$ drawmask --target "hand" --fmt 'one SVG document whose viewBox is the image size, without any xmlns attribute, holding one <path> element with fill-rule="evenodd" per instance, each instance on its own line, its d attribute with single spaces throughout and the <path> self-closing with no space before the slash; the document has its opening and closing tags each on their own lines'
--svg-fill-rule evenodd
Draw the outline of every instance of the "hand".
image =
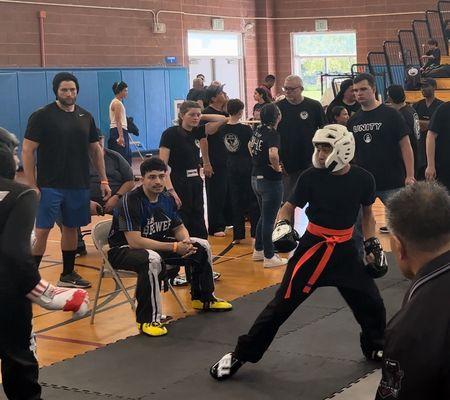
<svg viewBox="0 0 450 400">
<path fill-rule="evenodd" d="M 177 208 L 180 209 L 182 205 L 182 201 L 181 200 L 173 188 L 168 190 L 169 194 L 174 198 Z"/>
<path fill-rule="evenodd" d="M 193 245 L 191 243 L 182 241 L 177 243 L 177 248 L 176 253 L 182 256 L 182 257 L 185 256 L 189 255 L 193 249 Z"/>
<path fill-rule="evenodd" d="M 205 177 L 210 178 L 214 173 L 213 169 L 210 163 L 203 165 L 203 169 L 205 176 Z"/>
<path fill-rule="evenodd" d="M 90 201 L 90 214 L 93 215 L 99 215 L 98 212 L 99 207 L 100 209 L 102 208 L 100 204 L 94 201 Z"/>
<path fill-rule="evenodd" d="M 431 181 L 436 179 L 436 171 L 435 167 L 427 166 L 427 167 L 425 171 L 425 177 L 427 181 Z"/>
<path fill-rule="evenodd" d="M 107 201 L 111 196 L 111 189 L 108 183 L 101 183 L 100 186 L 101 191 L 102 195 L 102 199 L 105 201 Z"/>
<path fill-rule="evenodd" d="M 411 185 L 416 183 L 416 179 L 414 177 L 410 176 L 411 177 L 406 177 L 405 182 L 405 186 Z"/>
<path fill-rule="evenodd" d="M 118 144 L 119 145 L 123 147 L 125 147 L 125 143 L 123 135 L 120 136 L 120 134 L 118 138 L 116 141 Z"/>
<path fill-rule="evenodd" d="M 277 172 L 282 173 L 283 170 L 281 164 L 278 164 L 275 168 L 272 164 L 271 167 Z"/>
<path fill-rule="evenodd" d="M 288 175 L 284 167 L 283 163 L 280 162 L 281 172 L 283 175 Z"/>
<path fill-rule="evenodd" d="M 105 213 L 112 213 L 113 210 L 117 205 L 120 199 L 119 198 L 117 195 L 114 195 L 110 197 L 106 203 L 105 202 L 104 209 Z"/>
</svg>

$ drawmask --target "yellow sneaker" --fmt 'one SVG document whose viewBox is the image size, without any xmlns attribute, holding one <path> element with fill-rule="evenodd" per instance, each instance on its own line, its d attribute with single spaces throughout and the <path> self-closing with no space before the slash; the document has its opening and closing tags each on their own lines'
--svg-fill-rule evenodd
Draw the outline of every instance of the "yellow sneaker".
<svg viewBox="0 0 450 400">
<path fill-rule="evenodd" d="M 146 335 L 154 337 L 163 336 L 167 334 L 168 332 L 167 328 L 161 323 L 159 322 L 154 322 L 150 323 L 146 323 L 140 324 L 138 323 L 137 325 L 140 332 Z"/>
<path fill-rule="evenodd" d="M 218 299 L 214 299 L 214 300 L 203 302 L 200 300 L 192 300 L 192 307 L 197 310 L 222 311 L 229 311 L 233 308 L 232 304 L 224 300 Z"/>
</svg>

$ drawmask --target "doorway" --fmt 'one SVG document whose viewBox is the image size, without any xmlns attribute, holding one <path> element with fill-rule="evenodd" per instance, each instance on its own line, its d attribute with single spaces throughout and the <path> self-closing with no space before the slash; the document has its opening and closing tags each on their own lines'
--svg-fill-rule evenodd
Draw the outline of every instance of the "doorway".
<svg viewBox="0 0 450 400">
<path fill-rule="evenodd" d="M 225 32 L 188 31 L 188 40 L 189 74 L 191 85 L 193 79 L 199 74 L 205 75 L 205 84 L 208 85 L 215 80 L 219 81 L 225 85 L 224 91 L 226 92 L 229 98 L 243 98 L 244 93 L 243 76 L 243 62 L 242 37 L 241 33 Z"/>
</svg>

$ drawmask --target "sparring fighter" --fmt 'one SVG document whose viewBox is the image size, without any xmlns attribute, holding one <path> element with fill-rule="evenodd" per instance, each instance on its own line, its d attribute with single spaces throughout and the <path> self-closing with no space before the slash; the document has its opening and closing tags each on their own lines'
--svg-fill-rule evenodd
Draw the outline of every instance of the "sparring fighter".
<svg viewBox="0 0 450 400">
<path fill-rule="evenodd" d="M 227 311 L 233 309 L 231 304 L 214 296 L 214 290 L 211 249 L 207 240 L 191 237 L 178 214 L 175 199 L 163 188 L 166 180 L 167 166 L 163 160 L 157 157 L 151 157 L 143 162 L 140 166 L 142 185 L 132 191 L 125 194 L 120 203 L 119 207 L 115 209 L 109 240 L 110 249 L 108 253 L 109 260 L 114 268 L 135 271 L 138 275 L 136 294 L 137 304 L 136 316 L 138 327 L 141 333 L 151 336 L 161 336 L 167 334 L 167 329 L 161 321 L 161 303 L 159 285 L 160 277 L 165 264 L 189 266 L 191 270 L 191 287 L 192 307 L 197 310 L 214 311 Z"/>
<path fill-rule="evenodd" d="M 77 316 L 83 316 L 87 311 L 88 298 L 86 290 L 78 289 L 56 288 L 41 278 L 37 267 L 31 254 L 30 236 L 34 223 L 37 204 L 37 193 L 30 188 L 14 181 L 18 157 L 14 153 L 18 144 L 17 139 L 4 129 L 0 129 L 0 300 L 2 304 L 0 311 L 0 353 L 3 389 L 8 399 L 19 399 L 36 400 L 41 399 L 41 388 L 38 382 L 38 364 L 34 352 L 35 345 L 32 330 L 32 301 L 47 309 L 56 310 L 75 311 Z"/>
<path fill-rule="evenodd" d="M 308 203 L 306 214 L 309 220 L 307 228 L 289 262 L 281 284 L 274 298 L 259 315 L 248 334 L 240 336 L 234 352 L 225 355 L 211 367 L 210 373 L 215 379 L 222 380 L 230 377 L 246 362 L 255 363 L 259 361 L 273 340 L 279 328 L 301 303 L 306 300 L 319 286 L 335 286 L 349 305 L 362 329 L 360 343 L 364 355 L 368 360 L 381 361 L 386 314 L 384 305 L 373 277 L 380 276 L 387 271 L 386 258 L 379 242 L 375 237 L 375 219 L 371 207 L 375 199 L 375 183 L 372 175 L 360 167 L 349 164 L 354 155 L 355 145 L 353 136 L 344 126 L 335 124 L 317 130 L 313 138 L 314 149 L 313 166 L 301 174 L 293 194 L 280 210 L 273 238 L 276 242 L 285 241 L 285 237 L 279 238 L 278 232 L 285 230 L 288 235 L 296 206 L 302 208 Z M 352 239 L 352 234 L 360 206 L 363 210 L 363 229 L 365 238 L 366 260 L 371 262 L 364 266 Z"/>
</svg>

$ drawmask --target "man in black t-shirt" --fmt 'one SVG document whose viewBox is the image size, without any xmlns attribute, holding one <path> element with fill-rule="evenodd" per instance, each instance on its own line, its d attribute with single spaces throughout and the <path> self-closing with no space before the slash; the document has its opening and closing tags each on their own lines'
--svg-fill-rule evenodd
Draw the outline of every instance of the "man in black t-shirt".
<svg viewBox="0 0 450 400">
<path fill-rule="evenodd" d="M 427 180 L 432 180 L 436 179 L 444 185 L 450 192 L 450 102 L 447 102 L 439 106 L 439 107 L 434 114 L 430 122 L 426 145 L 427 159 L 427 167 L 425 171 L 425 176 Z"/>
<path fill-rule="evenodd" d="M 227 222 L 231 222 L 231 210 L 228 191 L 226 165 L 227 155 L 223 138 L 218 132 L 207 137 L 208 141 L 209 157 L 211 164 L 214 173 L 205 180 L 206 185 L 207 201 L 208 229 L 209 234 L 219 237 L 225 236 L 225 229 Z M 228 113 L 224 111 L 227 100 L 227 96 L 223 89 L 223 85 L 210 85 L 206 90 L 206 99 L 209 105 L 202 112 L 202 114 L 211 114 L 222 115 L 228 118 Z"/>
<path fill-rule="evenodd" d="M 405 121 L 409 138 L 414 155 L 415 177 L 417 177 L 417 168 L 419 164 L 418 155 L 418 141 L 420 137 L 420 124 L 418 115 L 414 108 L 405 102 L 406 99 L 405 92 L 402 86 L 398 85 L 392 85 L 387 89 L 388 97 L 388 103 L 401 114 Z"/>
<path fill-rule="evenodd" d="M 385 257 L 378 240 L 374 237 L 375 233 L 375 220 L 372 209 L 375 198 L 375 183 L 372 175 L 360 167 L 349 164 L 354 154 L 354 144 L 353 135 L 340 125 L 329 125 L 317 131 L 313 139 L 315 149 L 313 157 L 313 167 L 304 171 L 300 176 L 293 194 L 280 210 L 276 227 L 292 223 L 296 207 L 303 208 L 308 204 L 306 211 L 309 221 L 305 234 L 301 238 L 294 254 L 290 259 L 281 284 L 274 298 L 260 314 L 247 334 L 239 337 L 238 343 L 233 353 L 229 353 L 211 367 L 210 373 L 215 379 L 222 380 L 231 376 L 246 362 L 256 363 L 260 360 L 270 345 L 283 322 L 320 286 L 336 286 L 349 305 L 362 329 L 360 342 L 363 353 L 368 360 L 381 361 L 386 313 L 379 291 L 371 275 L 374 270 L 364 266 L 352 239 L 352 232 L 360 207 L 363 207 L 364 234 L 366 238 L 367 260 L 375 255 L 377 267 L 385 264 Z"/>
<path fill-rule="evenodd" d="M 326 118 L 321 104 L 317 101 L 303 96 L 303 83 L 300 77 L 295 75 L 290 75 L 285 80 L 283 89 L 286 97 L 277 103 L 282 115 L 282 119 L 278 127 L 278 131 L 281 139 L 280 148 L 280 157 L 284 170 L 283 181 L 284 191 L 283 196 L 283 200 L 289 199 L 300 173 L 306 169 L 311 165 L 311 158 L 313 151 L 313 147 L 311 143 L 312 138 L 316 130 L 326 124 Z"/>
<path fill-rule="evenodd" d="M 366 169 L 374 175 L 376 184 L 376 195 L 384 203 L 389 195 L 406 184 L 414 184 L 414 163 L 413 154 L 405 122 L 399 112 L 379 102 L 376 98 L 376 90 L 374 77 L 369 74 L 360 74 L 354 80 L 354 88 L 357 100 L 362 108 L 349 121 L 347 127 L 354 134 L 356 146 L 355 157 L 355 163 Z"/>
<path fill-rule="evenodd" d="M 419 117 L 420 129 L 420 136 L 418 144 L 418 165 L 415 167 L 418 172 L 418 179 L 424 179 L 425 177 L 424 173 L 426 166 L 426 140 L 429 124 L 430 121 L 435 111 L 443 101 L 436 98 L 435 96 L 435 92 L 437 85 L 436 81 L 431 78 L 421 80 L 421 91 L 424 98 L 413 105 Z"/>
<path fill-rule="evenodd" d="M 53 90 L 56 97 L 56 101 L 36 111 L 30 116 L 23 144 L 23 163 L 25 176 L 28 184 L 40 194 L 40 200 L 36 223 L 36 241 L 33 247 L 33 253 L 38 266 L 45 251 L 48 235 L 57 218 L 61 213 L 63 226 L 61 242 L 63 269 L 58 285 L 68 287 L 90 287 L 90 283 L 78 275 L 74 270 L 75 257 L 77 245 L 77 228 L 89 224 L 90 220 L 89 195 L 89 157 L 93 161 L 101 179 L 100 185 L 104 201 L 109 199 L 111 192 L 105 171 L 103 153 L 99 144 L 97 131 L 94 120 L 90 113 L 77 105 L 76 100 L 79 87 L 77 78 L 69 73 L 63 72 L 56 75 L 53 81 Z"/>
<path fill-rule="evenodd" d="M 214 296 L 214 290 L 211 249 L 207 240 L 191 237 L 178 214 L 174 198 L 164 191 L 167 166 L 159 157 L 153 157 L 144 161 L 140 166 L 142 185 L 123 197 L 119 207 L 115 209 L 112 225 L 108 240 L 110 247 L 108 257 L 113 267 L 135 271 L 138 275 L 136 294 L 137 303 L 136 316 L 139 331 L 150 336 L 161 336 L 167 334 L 167 329 L 161 322 L 162 312 L 159 285 L 164 264 L 189 266 L 192 270 L 191 289 L 192 307 L 197 310 L 214 311 L 228 311 L 232 309 L 231 304 Z"/>
<path fill-rule="evenodd" d="M 441 62 L 441 52 L 439 48 L 438 47 L 438 42 L 434 39 L 429 39 L 427 42 L 429 49 L 426 53 L 426 54 L 421 56 L 422 59 L 425 63 L 421 69 L 423 73 L 424 70 L 425 71 L 431 67 L 439 66 Z"/>
</svg>

